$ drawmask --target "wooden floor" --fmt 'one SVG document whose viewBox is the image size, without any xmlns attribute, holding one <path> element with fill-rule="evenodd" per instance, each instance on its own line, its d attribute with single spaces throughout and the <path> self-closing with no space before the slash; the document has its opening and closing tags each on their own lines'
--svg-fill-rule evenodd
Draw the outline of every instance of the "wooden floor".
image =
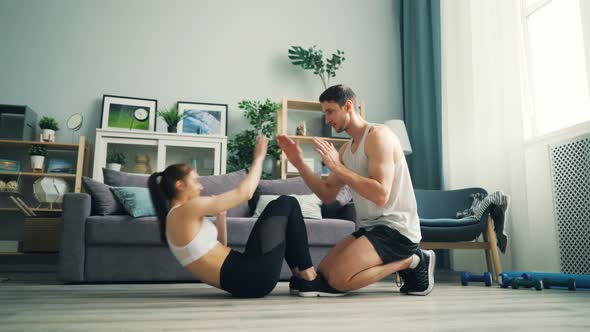
<svg viewBox="0 0 590 332">
<path fill-rule="evenodd" d="M 431 295 L 424 297 L 402 296 L 391 281 L 383 282 L 340 298 L 303 298 L 288 296 L 288 283 L 280 283 L 270 296 L 260 299 L 233 299 L 225 293 L 203 284 L 129 284 L 107 285 L 67 285 L 12 281 L 0 282 L 0 331 L 153 331 L 160 330 L 183 331 L 234 331 L 238 330 L 267 331 L 401 331 L 411 330 L 432 331 L 510 331 L 533 330 L 537 331 L 590 330 L 590 290 L 583 291 L 549 290 L 537 291 L 526 289 L 516 290 L 484 287 L 478 285 L 463 287 L 454 282 L 438 283 Z"/>
</svg>

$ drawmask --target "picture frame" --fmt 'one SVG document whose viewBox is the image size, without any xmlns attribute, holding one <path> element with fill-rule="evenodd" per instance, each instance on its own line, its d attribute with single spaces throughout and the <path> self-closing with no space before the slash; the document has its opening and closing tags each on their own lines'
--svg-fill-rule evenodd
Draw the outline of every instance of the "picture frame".
<svg viewBox="0 0 590 332">
<path fill-rule="evenodd" d="M 195 102 L 180 101 L 177 103 L 178 111 L 182 119 L 177 126 L 177 133 L 186 134 L 220 136 L 227 136 L 227 114 L 228 104 L 220 104 Z"/>
<path fill-rule="evenodd" d="M 68 160 L 55 158 L 52 158 L 48 160 L 47 169 L 47 173 L 59 173 L 72 174 L 74 170 L 72 162 Z"/>
<path fill-rule="evenodd" d="M 128 131 L 151 132 L 156 130 L 156 120 L 157 100 L 151 99 L 110 95 L 103 95 L 101 122 L 101 129 L 110 129 L 120 131 Z"/>
</svg>

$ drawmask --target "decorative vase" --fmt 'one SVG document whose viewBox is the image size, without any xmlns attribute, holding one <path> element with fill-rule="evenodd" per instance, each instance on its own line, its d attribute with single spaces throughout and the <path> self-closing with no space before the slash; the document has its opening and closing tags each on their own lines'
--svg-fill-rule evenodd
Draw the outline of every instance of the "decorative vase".
<svg viewBox="0 0 590 332">
<path fill-rule="evenodd" d="M 268 173 L 275 177 L 275 169 L 276 163 L 274 158 L 269 156 L 268 156 L 264 159 L 263 164 L 263 171 L 264 173 Z"/>
<path fill-rule="evenodd" d="M 45 157 L 43 156 L 35 155 L 31 155 L 31 167 L 33 171 L 38 170 L 43 170 L 44 162 Z"/>
<path fill-rule="evenodd" d="M 133 168 L 133 172 L 135 173 L 148 174 L 152 173 L 151 168 L 149 164 L 150 159 L 148 154 L 138 154 L 140 155 L 136 155 L 135 162 L 135 164 Z"/>
<path fill-rule="evenodd" d="M 122 165 L 117 163 L 107 163 L 106 166 L 107 170 L 108 169 L 119 171 L 121 170 Z"/>
<path fill-rule="evenodd" d="M 55 140 L 55 131 L 51 129 L 42 129 L 41 132 L 41 141 L 46 142 L 54 142 Z"/>
<path fill-rule="evenodd" d="M 299 123 L 296 129 L 296 135 L 299 136 L 306 136 L 306 123 L 303 121 Z"/>
<path fill-rule="evenodd" d="M 177 125 L 169 125 L 167 128 L 168 132 L 171 133 L 176 133 L 177 131 Z"/>
</svg>

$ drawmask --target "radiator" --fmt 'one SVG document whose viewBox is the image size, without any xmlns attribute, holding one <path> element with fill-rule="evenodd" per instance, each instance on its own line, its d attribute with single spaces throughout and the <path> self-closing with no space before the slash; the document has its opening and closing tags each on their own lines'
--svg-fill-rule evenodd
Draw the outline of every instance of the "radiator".
<svg viewBox="0 0 590 332">
<path fill-rule="evenodd" d="M 583 135 L 549 146 L 549 153 L 551 166 L 552 190 L 559 248 L 560 268 L 563 273 L 590 274 L 590 135 Z"/>
</svg>

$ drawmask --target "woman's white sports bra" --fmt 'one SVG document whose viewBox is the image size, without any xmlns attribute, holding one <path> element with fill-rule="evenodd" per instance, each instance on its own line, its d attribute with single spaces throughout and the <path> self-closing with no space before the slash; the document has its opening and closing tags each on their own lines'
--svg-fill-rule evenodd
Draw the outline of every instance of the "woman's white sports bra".
<svg viewBox="0 0 590 332">
<path fill-rule="evenodd" d="M 187 244 L 187 245 L 179 247 L 171 243 L 168 236 L 168 231 L 167 234 L 168 244 L 171 251 L 181 264 L 182 266 L 186 266 L 197 260 L 209 252 L 215 245 L 219 243 L 217 239 L 218 233 L 216 226 L 207 218 L 203 218 L 200 229 L 192 241 Z M 172 210 L 180 206 L 180 204 L 171 208 L 167 215 L 169 215 Z"/>
</svg>

